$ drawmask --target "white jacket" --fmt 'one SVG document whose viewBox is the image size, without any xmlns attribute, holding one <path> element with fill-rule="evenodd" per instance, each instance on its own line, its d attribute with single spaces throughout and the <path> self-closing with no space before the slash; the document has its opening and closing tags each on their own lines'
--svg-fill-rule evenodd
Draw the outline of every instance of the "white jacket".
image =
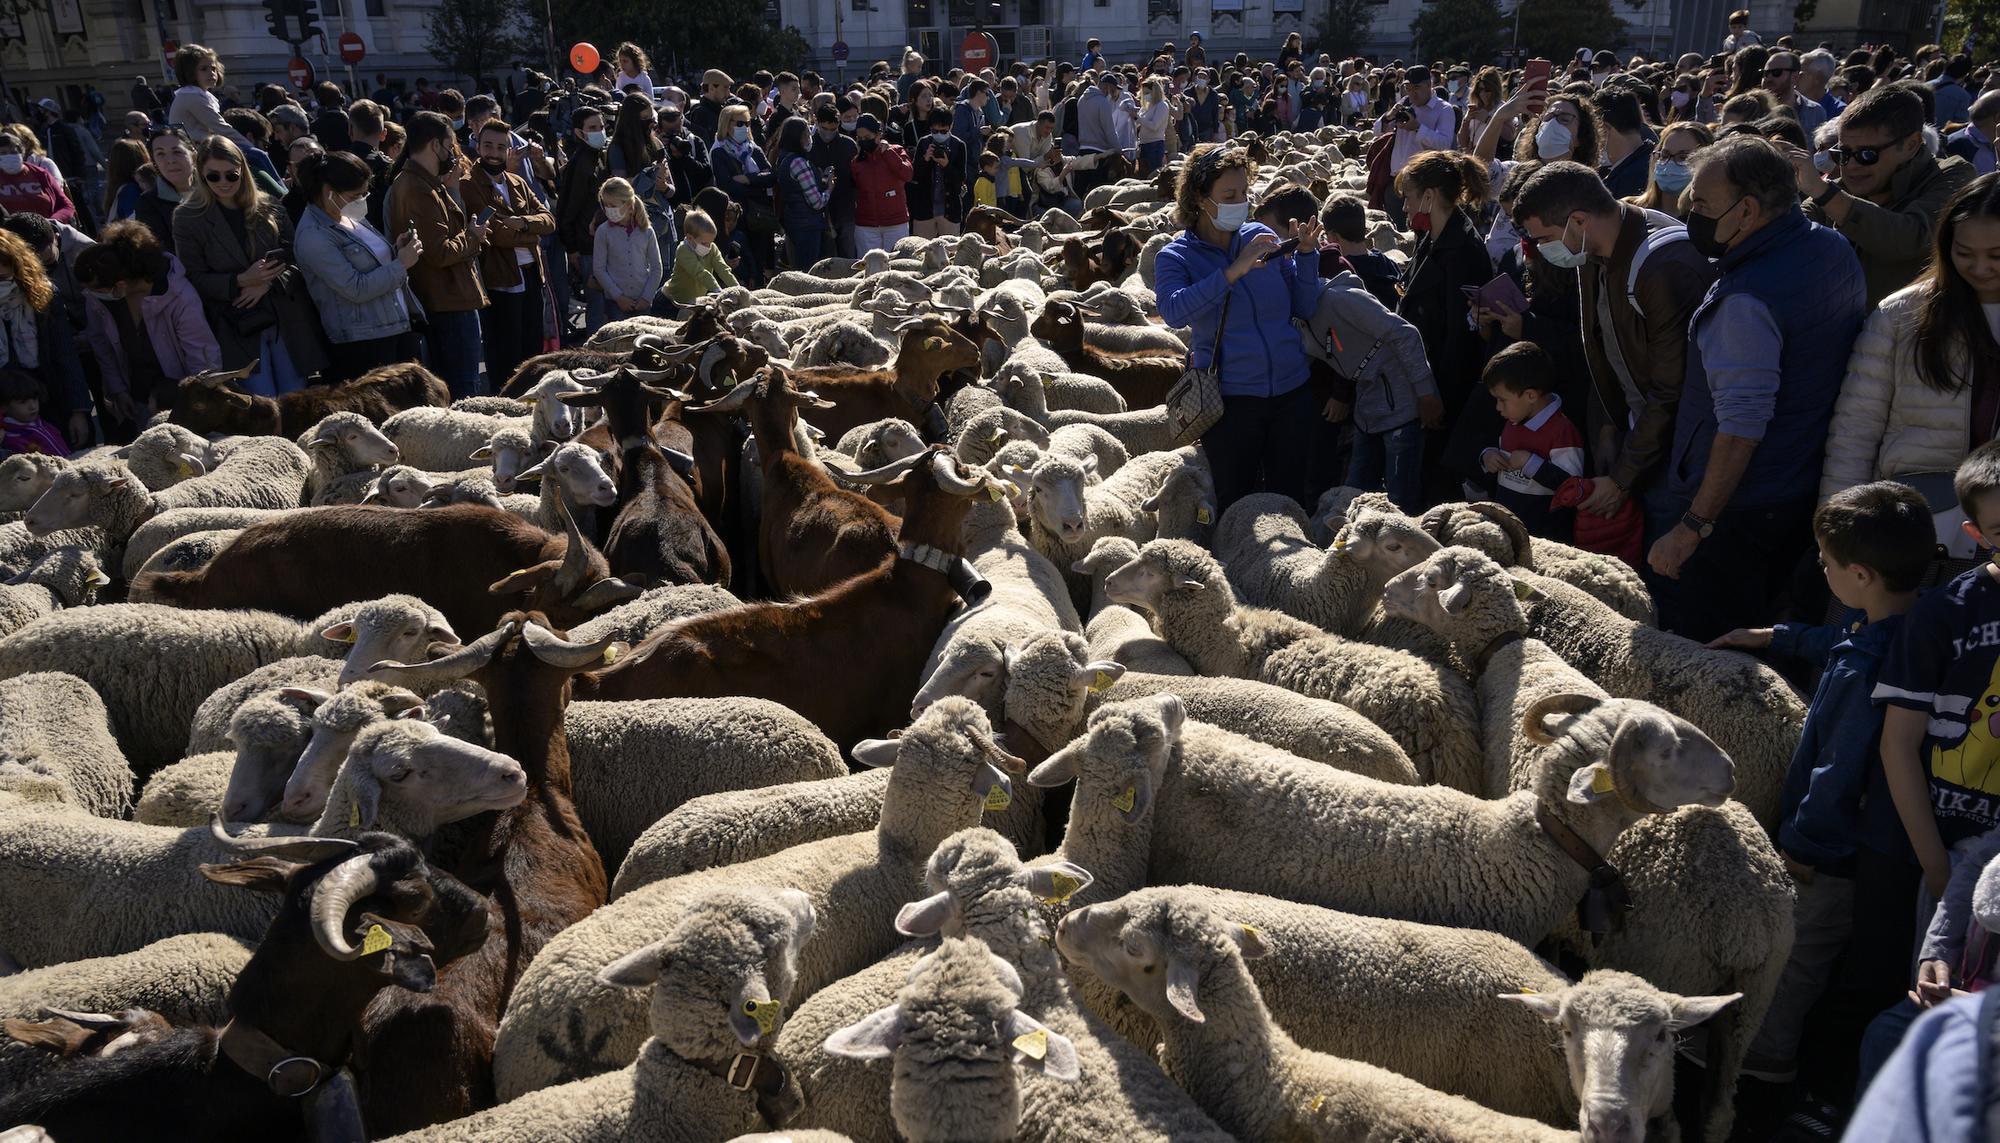
<svg viewBox="0 0 2000 1143">
<path fill-rule="evenodd" d="M 1951 395 L 1939 392 L 1920 380 L 1914 357 L 1915 324 L 1925 287 L 1914 284 L 1886 297 L 1866 320 L 1854 345 L 1830 427 L 1819 495 L 1822 500 L 1835 492 L 1870 481 L 1912 473 L 1955 469 L 1970 451 L 1971 385 Z M 1952 356 L 1955 363 L 1962 361 L 1962 350 Z"/>
</svg>

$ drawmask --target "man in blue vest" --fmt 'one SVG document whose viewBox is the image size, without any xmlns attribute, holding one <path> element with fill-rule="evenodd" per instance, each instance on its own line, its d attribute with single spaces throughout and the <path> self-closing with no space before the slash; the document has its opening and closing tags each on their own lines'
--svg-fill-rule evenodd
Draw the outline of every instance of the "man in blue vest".
<svg viewBox="0 0 2000 1143">
<path fill-rule="evenodd" d="M 1796 174 L 1788 158 L 1766 139 L 1739 136 L 1722 140 L 1694 155 L 1687 232 L 1696 249 L 1716 259 L 1720 274 L 1690 320 L 1687 368 L 1665 479 L 1647 501 L 1650 569 L 1661 626 L 1700 641 L 1769 621 L 1774 600 L 1813 544 L 1811 520 L 1828 426 L 1853 341 L 1867 309 L 1865 278 L 1852 246 L 1837 233 L 1809 221 L 1799 206 Z"/>
</svg>

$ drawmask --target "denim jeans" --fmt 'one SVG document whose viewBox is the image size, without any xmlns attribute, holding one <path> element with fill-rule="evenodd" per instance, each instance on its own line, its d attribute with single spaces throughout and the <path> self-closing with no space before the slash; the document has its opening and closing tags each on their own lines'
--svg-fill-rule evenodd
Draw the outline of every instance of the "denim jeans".
<svg viewBox="0 0 2000 1143">
<path fill-rule="evenodd" d="M 1155 142 L 1140 143 L 1138 147 L 1138 173 L 1142 176 L 1155 172 L 1165 163 L 1166 145 L 1165 139 Z"/>
<path fill-rule="evenodd" d="M 547 284 L 553 297 L 554 309 L 558 324 L 556 332 L 562 345 L 568 345 L 574 340 L 569 327 L 570 284 L 566 261 L 567 251 L 553 234 L 543 236 L 541 243 L 544 264 L 550 271 Z"/>
<path fill-rule="evenodd" d="M 857 225 L 855 229 L 856 257 L 876 249 L 893 250 L 894 245 L 902 239 L 910 236 L 910 225 L 906 222 L 895 226 L 881 227 L 867 227 Z"/>
<path fill-rule="evenodd" d="M 429 314 L 426 338 L 429 367 L 445 381 L 454 400 L 481 394 L 478 381 L 481 349 L 481 327 L 479 310 Z"/>
<path fill-rule="evenodd" d="M 532 264 L 521 268 L 524 289 L 517 292 L 489 291 L 490 305 L 482 316 L 481 325 L 489 390 L 498 392 L 523 361 L 540 353 L 543 340 L 543 300 L 541 275 Z"/>
<path fill-rule="evenodd" d="M 787 264 L 794 270 L 807 270 L 820 259 L 827 233 L 824 228 L 807 227 L 798 229 L 785 229 Z"/>
<path fill-rule="evenodd" d="M 260 337 L 260 354 L 256 370 L 242 381 L 242 387 L 248 392 L 261 396 L 274 397 L 304 389 L 306 382 L 294 365 L 279 329 L 275 327 L 264 331 Z"/>
<path fill-rule="evenodd" d="M 1311 384 L 1304 384 L 1276 397 L 1224 396 L 1224 415 L 1201 439 L 1214 477 L 1217 510 L 1222 511 L 1247 494 L 1259 491 L 1276 492 L 1299 500 L 1306 495 L 1307 471 L 1313 440 L 1313 420 L 1323 403 L 1316 398 Z"/>
<path fill-rule="evenodd" d="M 1420 421 L 1411 422 L 1380 433 L 1368 433 L 1356 430 L 1353 436 L 1352 458 L 1345 482 L 1349 486 L 1368 491 L 1383 490 L 1399 508 L 1407 512 L 1416 512 L 1419 502 L 1425 433 Z"/>
</svg>

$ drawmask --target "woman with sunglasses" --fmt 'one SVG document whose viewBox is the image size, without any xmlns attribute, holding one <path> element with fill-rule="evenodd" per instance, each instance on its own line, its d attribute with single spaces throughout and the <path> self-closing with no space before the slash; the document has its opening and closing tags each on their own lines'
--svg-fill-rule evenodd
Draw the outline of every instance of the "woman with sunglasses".
<svg viewBox="0 0 2000 1143">
<path fill-rule="evenodd" d="M 1947 203 L 1938 222 L 1930 265 L 1915 283 L 1888 296 L 1866 320 L 1854 346 L 1833 415 L 1819 492 L 1821 499 L 1857 484 L 1921 473 L 1950 473 L 1975 448 L 2000 435 L 2000 258 L 2000 175 L 1988 174 L 1974 180 Z"/>
<path fill-rule="evenodd" d="M 241 383 L 248 392 L 273 397 L 302 388 L 326 363 L 318 318 L 291 263 L 292 222 L 277 200 L 257 190 L 241 150 L 228 139 L 215 134 L 196 149 L 198 176 L 186 201 L 174 212 L 175 250 L 199 296 L 220 349 L 222 369 L 233 370 L 256 361 L 258 368 Z"/>
<path fill-rule="evenodd" d="M 133 217 L 146 225 L 170 254 L 174 252 L 172 214 L 191 192 L 195 179 L 192 141 L 185 131 L 177 127 L 156 128 L 150 130 L 147 143 L 148 155 L 154 174 L 152 188 L 141 195 L 133 211 Z"/>
</svg>

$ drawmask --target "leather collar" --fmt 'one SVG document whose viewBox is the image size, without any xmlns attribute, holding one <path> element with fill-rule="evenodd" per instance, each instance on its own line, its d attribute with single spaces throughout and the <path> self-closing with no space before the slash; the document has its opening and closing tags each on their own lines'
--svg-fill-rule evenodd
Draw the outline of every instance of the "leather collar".
<svg viewBox="0 0 2000 1143">
<path fill-rule="evenodd" d="M 1488 643 L 1473 659 L 1476 674 L 1485 674 L 1492 657 L 1505 647 L 1524 640 L 1525 634 L 1515 631 L 1507 631 L 1501 633 Z"/>
<path fill-rule="evenodd" d="M 1626 914 L 1631 908 L 1629 893 L 1618 870 L 1594 850 L 1587 841 L 1538 803 L 1536 810 L 1536 824 L 1570 859 L 1588 874 L 1589 885 L 1576 907 L 1580 927 L 1590 934 L 1595 945 L 1605 934 L 1623 929 Z"/>
<path fill-rule="evenodd" d="M 782 1126 L 796 1115 L 802 1103 L 784 1068 L 776 1059 L 758 1052 L 744 1051 L 731 1057 L 707 1060 L 686 1060 L 689 1065 L 719 1077 L 733 1090 L 753 1093 L 760 1113 L 772 1127 Z"/>
<path fill-rule="evenodd" d="M 913 562 L 947 576 L 951 575 L 955 569 L 958 556 L 929 545 L 906 542 L 899 542 L 896 549 L 899 558 Z"/>
<path fill-rule="evenodd" d="M 223 1028 L 218 1044 L 219 1052 L 237 1066 L 266 1085 L 269 1090 L 280 1097 L 295 1098 L 307 1095 L 334 1073 L 334 1069 L 311 1057 L 292 1052 L 254 1026 L 233 1019 Z"/>
</svg>

